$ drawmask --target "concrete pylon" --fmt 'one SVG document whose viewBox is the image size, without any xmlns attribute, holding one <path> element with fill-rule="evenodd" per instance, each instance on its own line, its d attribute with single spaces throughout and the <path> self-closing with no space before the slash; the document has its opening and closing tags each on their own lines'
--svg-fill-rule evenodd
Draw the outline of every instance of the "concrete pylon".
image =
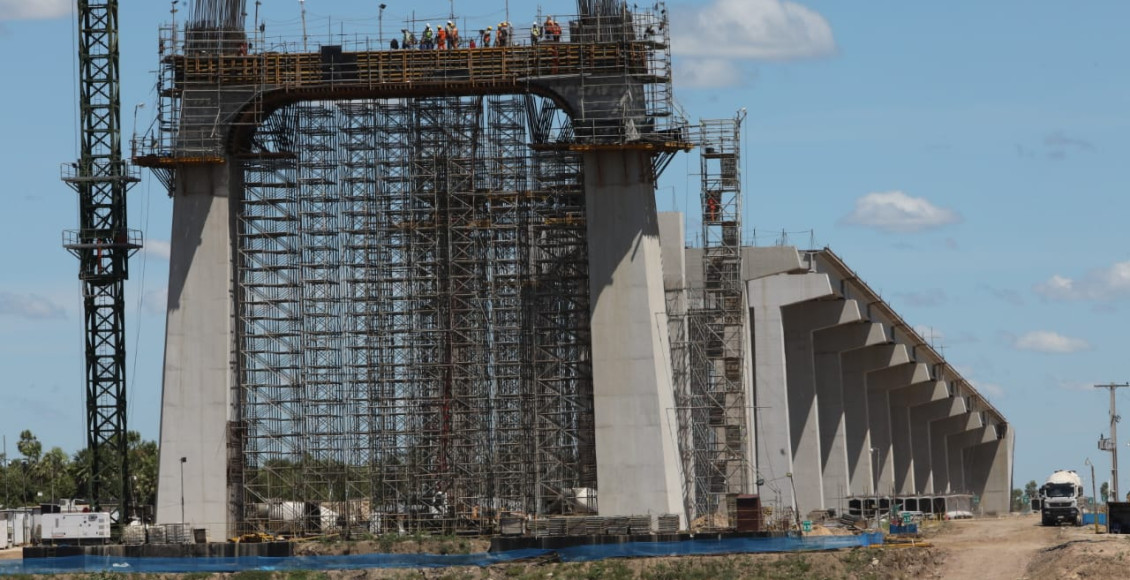
<svg viewBox="0 0 1130 580">
<path fill-rule="evenodd" d="M 946 493 L 944 480 L 941 486 L 936 485 L 933 465 L 930 424 L 937 420 L 962 414 L 966 411 L 963 398 L 947 396 L 943 399 L 910 408 L 911 441 L 915 458 L 914 465 L 914 475 L 916 488 L 919 493 L 928 495 Z"/>
<path fill-rule="evenodd" d="M 966 452 L 969 448 L 996 441 L 997 437 L 996 429 L 991 426 L 983 426 L 949 436 L 946 441 L 947 457 L 947 470 L 951 493 L 975 493 L 975 487 L 972 480 L 971 473 L 973 466 L 969 463 L 973 460 L 972 453 L 968 454 Z"/>
<path fill-rule="evenodd" d="M 910 362 L 873 372 L 867 376 L 869 425 L 872 447 L 879 449 L 878 456 L 879 465 L 876 469 L 879 475 L 876 488 L 882 493 L 897 494 L 899 489 L 896 479 L 894 444 L 896 440 L 909 441 L 910 434 L 907 425 L 900 423 L 900 431 L 895 432 L 890 393 L 894 390 L 930 379 L 926 364 Z"/>
<path fill-rule="evenodd" d="M 784 314 L 787 382 L 792 464 L 798 507 L 805 512 L 817 509 L 825 509 L 823 488 L 822 465 L 814 355 L 814 332 L 846 324 L 860 322 L 861 316 L 857 302 L 840 299 L 813 301 L 787 306 L 783 310 Z"/>
<path fill-rule="evenodd" d="M 756 404 L 755 422 L 749 424 L 750 432 L 756 432 L 759 442 L 757 446 L 748 450 L 748 457 L 756 457 L 757 478 L 764 479 L 767 485 L 779 491 L 779 495 L 762 494 L 764 502 L 772 502 L 779 496 L 783 505 L 795 507 L 788 478 L 793 470 L 792 458 L 785 330 L 783 307 L 796 303 L 834 296 L 828 277 L 822 274 L 805 273 L 772 275 L 747 282 L 747 299 L 751 311 L 753 350 L 753 359 L 757 362 L 754 372 L 754 392 L 746 400 Z"/>
<path fill-rule="evenodd" d="M 847 507 L 842 500 L 851 494 L 845 418 L 845 407 L 843 383 L 844 378 L 841 355 L 856 349 L 864 348 L 885 343 L 887 338 L 882 325 L 869 322 L 861 322 L 813 332 L 815 378 L 818 406 L 819 433 L 821 449 L 824 504 L 827 508 L 835 507 L 841 513 Z"/>
<path fill-rule="evenodd" d="M 916 459 L 913 443 L 915 434 L 911 427 L 911 408 L 942 400 L 948 400 L 948 391 L 944 382 L 932 380 L 925 381 L 894 390 L 889 393 L 896 494 L 901 495 L 915 495 L 923 492 L 920 486 L 916 485 L 915 466 L 916 462 L 928 463 L 928 459 L 924 457 L 920 460 Z"/>
<path fill-rule="evenodd" d="M 227 476 L 227 424 L 230 414 L 232 331 L 232 226 L 229 199 L 231 192 L 240 192 L 241 176 L 238 163 L 223 165 L 188 166 L 177 169 L 173 206 L 163 384 L 156 517 L 157 523 L 189 523 L 194 527 L 206 528 L 210 540 L 221 541 L 229 536 L 229 494 Z"/>
<path fill-rule="evenodd" d="M 1013 458 L 1014 435 L 1008 424 L 996 425 L 997 438 L 991 441 L 965 448 L 963 462 L 966 467 L 965 477 L 972 492 L 979 495 L 981 508 L 986 515 L 1006 513 L 1010 510 L 1013 469 L 1012 456 Z"/>
<path fill-rule="evenodd" d="M 877 491 L 871 450 L 873 445 L 870 429 L 867 376 L 876 371 L 909 362 L 909 355 L 905 346 L 900 344 L 882 344 L 846 352 L 842 356 L 845 429 L 848 458 L 849 486 L 852 496 L 874 495 Z"/>
<path fill-rule="evenodd" d="M 584 153 L 584 165 L 590 268 L 592 359 L 599 512 L 603 515 L 627 515 L 653 513 L 684 514 L 674 420 L 667 415 L 675 409 L 659 235 L 650 159 L 643 151 L 611 150 Z"/>
<path fill-rule="evenodd" d="M 930 456 L 933 481 L 935 494 L 954 493 L 960 490 L 955 489 L 950 480 L 949 474 L 950 452 L 947 444 L 950 436 L 981 428 L 982 424 L 979 413 L 964 412 L 950 417 L 934 420 L 929 423 L 930 439 Z"/>
</svg>

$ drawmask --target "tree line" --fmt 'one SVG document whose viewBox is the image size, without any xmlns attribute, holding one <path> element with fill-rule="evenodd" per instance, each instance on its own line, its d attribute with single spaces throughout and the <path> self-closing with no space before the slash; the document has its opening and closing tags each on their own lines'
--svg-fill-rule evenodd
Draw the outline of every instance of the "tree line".
<svg viewBox="0 0 1130 580">
<path fill-rule="evenodd" d="M 57 502 L 61 499 L 90 499 L 92 462 L 91 450 L 84 448 L 70 455 L 55 445 L 44 453 L 42 444 L 31 430 L 23 430 L 16 445 L 17 455 L 11 457 L 5 452 L 0 452 L 0 508 L 24 507 Z M 140 506 L 153 506 L 156 498 L 158 454 L 156 441 L 144 441 L 138 432 L 132 431 L 126 433 L 131 474 L 130 491 L 133 503 Z M 117 463 L 117 450 L 103 449 L 102 460 Z"/>
</svg>

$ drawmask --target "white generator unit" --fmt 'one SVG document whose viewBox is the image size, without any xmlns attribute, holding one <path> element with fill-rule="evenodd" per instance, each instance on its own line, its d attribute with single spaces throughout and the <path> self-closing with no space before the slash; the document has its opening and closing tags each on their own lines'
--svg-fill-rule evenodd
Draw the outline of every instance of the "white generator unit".
<svg viewBox="0 0 1130 580">
<path fill-rule="evenodd" d="M 109 541 L 111 529 L 110 520 L 110 514 L 105 512 L 94 512 L 90 513 L 70 513 L 42 514 L 41 541 L 45 543 L 51 543 L 89 541 Z"/>
</svg>

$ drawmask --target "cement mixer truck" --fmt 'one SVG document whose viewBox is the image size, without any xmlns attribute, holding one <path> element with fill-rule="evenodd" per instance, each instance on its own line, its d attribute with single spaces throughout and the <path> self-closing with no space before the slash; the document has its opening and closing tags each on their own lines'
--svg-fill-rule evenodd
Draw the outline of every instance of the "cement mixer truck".
<svg viewBox="0 0 1130 580">
<path fill-rule="evenodd" d="M 1082 523 L 1082 512 L 1084 493 L 1083 482 L 1079 475 L 1073 470 L 1058 470 L 1049 476 L 1046 482 L 1040 489 L 1042 524 L 1046 526 L 1055 525 L 1066 522 L 1079 527 Z"/>
</svg>

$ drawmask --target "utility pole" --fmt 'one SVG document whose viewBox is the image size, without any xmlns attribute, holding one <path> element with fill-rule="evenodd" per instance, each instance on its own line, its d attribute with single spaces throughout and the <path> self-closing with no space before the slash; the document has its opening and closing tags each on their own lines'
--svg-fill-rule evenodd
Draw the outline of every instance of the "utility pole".
<svg viewBox="0 0 1130 580">
<path fill-rule="evenodd" d="M 1095 388 L 1104 388 L 1109 390 L 1110 394 L 1110 422 L 1111 434 L 1109 442 L 1109 449 L 1103 445 L 1103 441 L 1100 439 L 1100 449 L 1109 450 L 1112 454 L 1112 473 L 1111 494 L 1115 499 L 1119 499 L 1117 448 L 1117 423 L 1121 420 L 1116 410 L 1116 389 L 1130 387 L 1130 383 L 1119 384 L 1111 383 L 1109 384 L 1094 385 Z"/>
</svg>

